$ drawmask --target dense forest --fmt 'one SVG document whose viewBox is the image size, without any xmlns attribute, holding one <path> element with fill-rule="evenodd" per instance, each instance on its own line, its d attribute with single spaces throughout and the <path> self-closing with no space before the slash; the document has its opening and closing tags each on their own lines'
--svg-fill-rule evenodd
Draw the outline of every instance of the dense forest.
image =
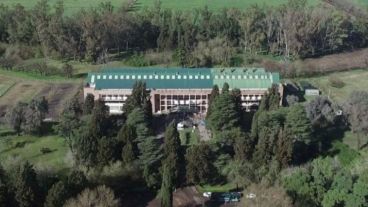
<svg viewBox="0 0 368 207">
<path fill-rule="evenodd" d="M 21 70 L 28 68 L 34 68 L 42 73 L 53 73 L 43 64 L 38 63 L 30 67 L 22 64 L 22 60 L 34 58 L 59 59 L 66 61 L 71 60 L 79 60 L 97 63 L 107 62 L 114 58 L 130 57 L 128 65 L 141 66 L 175 63 L 180 66 L 199 67 L 220 65 L 225 66 L 237 66 L 252 63 L 252 58 L 243 59 L 237 54 L 259 54 L 281 56 L 289 60 L 309 57 L 313 57 L 353 50 L 367 46 L 368 28 L 365 16 L 359 15 L 354 15 L 322 2 L 320 6 L 310 6 L 306 0 L 292 0 L 287 4 L 280 6 L 253 6 L 245 10 L 231 9 L 226 9 L 219 11 L 210 11 L 207 7 L 190 11 L 162 9 L 158 0 L 154 7 L 135 11 L 133 2 L 124 4 L 119 8 L 115 8 L 109 3 L 102 3 L 98 8 L 84 9 L 73 15 L 65 15 L 62 1 L 51 7 L 46 0 L 40 0 L 33 9 L 26 9 L 19 4 L 12 7 L 0 6 L 0 21 L 1 65 L 6 68 L 17 68 Z"/>
</svg>

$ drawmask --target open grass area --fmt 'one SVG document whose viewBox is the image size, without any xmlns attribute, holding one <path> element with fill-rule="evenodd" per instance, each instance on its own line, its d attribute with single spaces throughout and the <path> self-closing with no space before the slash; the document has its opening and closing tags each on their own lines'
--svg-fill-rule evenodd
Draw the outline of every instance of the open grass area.
<svg viewBox="0 0 368 207">
<path fill-rule="evenodd" d="M 300 79 L 310 83 L 321 90 L 323 95 L 328 96 L 332 99 L 338 101 L 336 102 L 341 103 L 348 98 L 351 92 L 355 90 L 368 91 L 368 69 L 364 69 L 360 70 L 355 70 L 344 72 L 330 73 L 332 74 L 312 78 Z M 330 79 L 332 77 L 336 77 L 340 79 L 344 84 L 343 88 L 338 88 L 331 86 Z"/>
<path fill-rule="evenodd" d="M 180 134 L 180 138 L 182 145 L 194 145 L 199 143 L 199 134 L 198 129 L 195 129 L 193 133 L 192 130 L 194 129 L 190 128 L 185 128 L 187 129 L 180 130 L 179 133 Z"/>
<path fill-rule="evenodd" d="M 0 76 L 0 97 L 4 95 L 6 92 L 10 90 L 10 88 L 14 86 L 15 84 L 15 82 L 11 80 L 6 80 L 8 79 L 2 78 Z"/>
<path fill-rule="evenodd" d="M 16 159 L 17 156 L 22 160 L 26 160 L 30 162 L 36 166 L 40 166 L 50 168 L 57 172 L 61 172 L 66 170 L 69 168 L 66 164 L 64 159 L 68 149 L 63 139 L 57 136 L 34 137 L 32 136 L 22 136 L 10 135 L 8 136 L 0 137 L 0 161 L 7 162 L 7 160 Z M 42 153 L 40 149 L 45 148 L 51 149 L 49 153 Z"/>
<path fill-rule="evenodd" d="M 237 187 L 233 184 L 229 183 L 222 185 L 207 185 L 199 186 L 201 185 L 196 186 L 199 192 L 203 193 L 204 192 L 229 192 L 235 189 Z"/>
<path fill-rule="evenodd" d="M 163 8 L 168 8 L 182 10 L 190 10 L 198 8 L 202 8 L 206 6 L 212 10 L 219 10 L 223 8 L 233 8 L 244 9 L 256 4 L 259 5 L 265 5 L 276 6 L 287 3 L 287 0 L 223 0 L 161 0 L 161 4 Z M 104 2 L 110 2 L 116 8 L 121 6 L 123 2 L 127 2 L 129 0 L 64 0 L 64 5 L 66 14 L 73 14 L 83 8 L 87 9 L 90 8 L 94 8 L 98 6 Z M 39 0 L 0 0 L 0 3 L 7 5 L 14 5 L 18 3 L 22 4 L 27 8 L 32 8 Z M 135 5 L 136 9 L 140 9 L 148 7 L 153 7 L 155 0 L 137 0 Z M 318 4 L 321 0 L 309 0 L 308 2 L 311 4 Z M 359 3 L 366 3 L 368 4 L 367 0 L 353 0 Z M 50 5 L 54 5 L 57 0 L 49 0 Z"/>
</svg>

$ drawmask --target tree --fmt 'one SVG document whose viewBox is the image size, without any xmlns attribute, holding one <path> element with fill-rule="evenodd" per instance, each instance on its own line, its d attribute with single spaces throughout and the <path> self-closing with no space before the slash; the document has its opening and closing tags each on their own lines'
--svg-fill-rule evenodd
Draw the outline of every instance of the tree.
<svg viewBox="0 0 368 207">
<path fill-rule="evenodd" d="M 217 85 L 214 85 L 212 89 L 211 93 L 209 97 L 208 103 L 208 107 L 207 111 L 206 118 L 210 117 L 210 113 L 211 115 L 214 100 L 220 95 L 219 89 Z"/>
<path fill-rule="evenodd" d="M 225 168 L 224 167 L 223 172 L 226 176 L 229 182 L 230 182 L 236 185 L 238 190 L 240 186 L 242 188 L 243 188 L 251 184 L 255 180 L 254 169 L 251 163 L 250 163 L 246 161 L 242 161 L 234 160 L 227 164 Z"/>
<path fill-rule="evenodd" d="M 92 114 L 89 121 L 88 122 L 88 130 L 90 134 L 91 135 L 97 138 L 101 138 L 102 136 L 106 135 L 108 126 L 108 119 L 109 113 L 108 108 L 101 99 L 96 102 L 92 112 Z"/>
<path fill-rule="evenodd" d="M 47 194 L 46 199 L 44 206 L 45 207 L 63 207 L 63 206 L 65 202 L 70 196 L 70 192 L 68 192 L 67 186 L 62 181 L 58 181 L 60 182 L 55 183 L 49 190 Z"/>
<path fill-rule="evenodd" d="M 82 119 L 81 121 L 80 117 L 83 113 L 81 105 L 79 102 L 77 94 L 67 103 L 60 116 L 59 122 L 57 126 L 55 128 L 59 135 L 63 137 L 68 145 L 71 152 L 74 152 L 73 147 L 73 138 L 75 138 L 77 131 L 82 124 Z"/>
<path fill-rule="evenodd" d="M 74 70 L 73 66 L 71 64 L 67 63 L 65 63 L 62 67 L 62 69 L 64 76 L 68 78 L 72 78 Z"/>
<path fill-rule="evenodd" d="M 172 177 L 173 173 L 171 169 L 170 169 L 171 167 L 166 163 L 164 163 L 163 168 L 162 182 L 160 195 L 161 197 L 161 206 L 164 207 L 172 207 L 173 205 L 173 197 L 172 193 L 175 185 L 171 182 L 175 179 Z"/>
<path fill-rule="evenodd" d="M 190 147 L 187 151 L 186 156 L 187 165 L 186 166 L 186 173 L 187 183 L 192 184 L 205 184 L 210 182 L 213 177 L 212 176 L 215 170 L 213 164 L 213 159 L 211 150 L 208 144 L 201 144 L 199 145 L 194 145 Z"/>
<path fill-rule="evenodd" d="M 221 92 L 224 93 L 228 93 L 229 91 L 230 86 L 229 85 L 226 81 L 223 85 L 222 90 Z"/>
<path fill-rule="evenodd" d="M 141 166 L 143 169 L 143 176 L 146 182 L 147 186 L 154 189 L 159 187 L 160 181 L 160 176 L 159 171 L 160 163 L 162 158 L 162 154 L 160 146 L 159 140 L 156 139 L 156 137 L 149 136 L 144 139 L 138 146 L 140 151 L 139 159 Z"/>
<path fill-rule="evenodd" d="M 13 182 L 15 195 L 15 199 L 19 206 L 22 207 L 31 207 L 38 206 L 39 204 L 40 194 L 40 190 L 37 181 L 37 176 L 34 170 L 32 165 L 27 162 L 23 163 L 25 164 L 22 164 L 15 170 Z"/>
<path fill-rule="evenodd" d="M 87 95 L 84 101 L 83 110 L 84 114 L 91 114 L 93 110 L 95 102 L 95 98 L 93 94 L 87 94 Z"/>
<path fill-rule="evenodd" d="M 115 198 L 115 196 L 113 190 L 105 186 L 99 186 L 94 189 L 86 189 L 80 194 L 75 198 L 66 201 L 65 207 L 84 207 L 95 206 L 114 207 L 119 207 L 120 203 L 119 199 Z"/>
<path fill-rule="evenodd" d="M 2 168 L 1 163 L 0 165 L 0 206 L 10 206 L 14 205 L 13 200 L 13 196 L 11 192 L 11 188 L 10 184 L 8 180 L 9 180 L 8 176 L 5 175 L 5 173 Z"/>
<path fill-rule="evenodd" d="M 211 129 L 215 132 L 218 131 L 222 131 L 229 130 L 239 125 L 240 119 L 239 114 L 238 116 L 236 106 L 232 97 L 229 93 L 223 92 L 218 98 L 217 97 L 213 103 L 213 106 L 211 110 L 212 110 L 210 115 L 208 118 L 209 125 Z"/>
<path fill-rule="evenodd" d="M 353 92 L 347 100 L 344 105 L 344 110 L 348 119 L 352 132 L 357 134 L 357 149 L 361 149 L 361 139 L 362 135 L 365 136 L 368 134 L 368 92 L 359 91 L 357 92 Z"/>
<path fill-rule="evenodd" d="M 235 154 L 234 156 L 235 160 L 240 161 L 251 160 L 254 146 L 254 144 L 251 138 L 248 134 L 244 134 L 246 135 L 238 137 L 235 139 L 234 150 Z"/>
<path fill-rule="evenodd" d="M 117 145 L 117 141 L 113 138 L 105 137 L 103 137 L 98 140 L 98 153 L 96 157 L 97 161 L 97 162 L 100 166 L 104 166 L 108 164 L 109 163 L 114 161 L 116 156 L 116 151 L 115 146 Z"/>
<path fill-rule="evenodd" d="M 88 181 L 86 177 L 83 172 L 75 170 L 74 170 L 70 172 L 67 178 L 67 182 L 68 192 L 69 192 L 71 196 L 75 196 L 81 192 L 82 190 L 88 186 Z"/>
<path fill-rule="evenodd" d="M 135 143 L 136 139 L 137 138 L 135 129 L 132 125 L 126 124 L 125 123 L 118 133 L 117 140 L 120 141 L 123 147 L 122 150 L 122 157 L 124 164 L 129 164 L 137 158 L 139 152 L 137 147 L 137 143 Z"/>
<path fill-rule="evenodd" d="M 95 136 L 90 132 L 88 131 L 88 127 L 82 127 L 78 130 L 74 143 L 73 148 L 75 151 L 75 156 L 78 164 L 81 164 L 90 167 L 94 166 L 97 162 L 98 146 L 99 140 L 100 138 Z"/>
<path fill-rule="evenodd" d="M 20 102 L 18 102 L 7 114 L 7 120 L 8 124 L 17 132 L 18 136 L 22 130 L 22 125 L 24 124 L 25 120 L 25 113 L 27 105 L 27 104 Z"/>
<path fill-rule="evenodd" d="M 32 101 L 28 104 L 27 110 L 25 112 L 25 117 L 24 130 L 26 133 L 33 134 L 41 135 L 42 132 L 43 122 L 47 113 L 48 113 L 48 101 L 43 97 L 41 98 L 37 99 L 30 100 Z"/>
<path fill-rule="evenodd" d="M 146 88 L 146 84 L 140 80 L 133 85 L 132 93 L 131 94 L 126 101 L 126 102 L 123 107 L 123 111 L 128 115 L 136 108 L 139 107 L 143 108 L 143 105 L 146 104 L 149 99 L 149 93 Z M 149 106 L 144 109 L 149 110 Z"/>
<path fill-rule="evenodd" d="M 180 174 L 183 170 L 182 169 L 182 164 L 184 160 L 184 157 L 182 157 L 181 146 L 179 135 L 178 131 L 177 130 L 175 122 L 174 121 L 169 124 L 170 125 L 166 128 L 165 133 L 163 149 L 164 155 L 163 165 L 167 165 L 165 167 L 169 168 L 169 172 L 173 174 L 169 176 L 174 180 L 170 181 L 174 186 L 178 186 L 180 178 L 179 179 Z"/>
<path fill-rule="evenodd" d="M 318 130 L 320 129 L 324 129 L 328 127 L 334 123 L 335 119 L 335 114 L 334 109 L 331 102 L 328 98 L 322 96 L 318 96 L 313 100 L 309 102 L 306 105 L 306 112 L 307 116 L 310 120 L 314 128 Z"/>
</svg>

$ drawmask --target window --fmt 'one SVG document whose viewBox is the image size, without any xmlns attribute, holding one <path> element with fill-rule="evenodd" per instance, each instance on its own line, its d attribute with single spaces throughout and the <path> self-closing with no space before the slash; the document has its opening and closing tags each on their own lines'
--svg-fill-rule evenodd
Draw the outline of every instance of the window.
<svg viewBox="0 0 368 207">
<path fill-rule="evenodd" d="M 252 75 L 249 75 L 249 79 L 253 79 Z"/>
<path fill-rule="evenodd" d="M 198 75 L 195 75 L 195 79 L 198 79 L 199 78 Z"/>
<path fill-rule="evenodd" d="M 226 79 L 230 79 L 230 76 L 228 75 L 227 74 Z"/>
<path fill-rule="evenodd" d="M 118 79 L 118 75 L 114 75 L 116 76 L 113 78 Z"/>
<path fill-rule="evenodd" d="M 137 77 L 134 75 L 132 75 L 132 79 L 135 79 Z"/>
<path fill-rule="evenodd" d="M 154 77 L 151 75 L 149 75 L 148 78 L 151 79 Z"/>
<path fill-rule="evenodd" d="M 164 75 L 160 75 L 160 79 L 165 79 Z"/>
<path fill-rule="evenodd" d="M 222 74 L 220 78 L 223 79 L 224 79 L 224 76 Z"/>
<path fill-rule="evenodd" d="M 178 79 L 181 79 L 181 75 L 178 75 Z"/>
<path fill-rule="evenodd" d="M 177 76 L 173 75 L 172 74 L 171 79 L 176 79 L 176 77 Z"/>
<path fill-rule="evenodd" d="M 170 76 L 168 75 L 166 75 L 166 79 L 170 79 Z"/>
<path fill-rule="evenodd" d="M 144 74 L 143 79 L 147 79 L 147 75 L 145 75 Z"/>
<path fill-rule="evenodd" d="M 109 75 L 109 79 L 112 79 L 112 75 Z"/>
<path fill-rule="evenodd" d="M 185 75 L 184 74 L 183 79 L 187 79 L 187 76 Z"/>
<path fill-rule="evenodd" d="M 209 79 L 210 79 L 210 75 L 207 75 L 206 78 Z"/>
<path fill-rule="evenodd" d="M 255 75 L 255 79 L 258 79 L 258 75 Z"/>
<path fill-rule="evenodd" d="M 130 76 L 128 75 L 127 74 L 126 79 L 130 79 Z"/>
<path fill-rule="evenodd" d="M 100 79 L 102 77 L 99 75 L 98 74 L 97 79 Z"/>
<path fill-rule="evenodd" d="M 189 79 L 193 79 L 193 76 L 191 75 L 189 75 Z"/>
<path fill-rule="evenodd" d="M 215 79 L 219 79 L 218 75 L 215 75 Z"/>
<path fill-rule="evenodd" d="M 238 74 L 237 79 L 241 79 L 241 75 L 239 75 Z"/>
<path fill-rule="evenodd" d="M 158 75 L 155 75 L 155 79 L 158 79 Z"/>
<path fill-rule="evenodd" d="M 138 74 L 137 79 L 141 79 L 141 75 L 139 75 Z"/>
<path fill-rule="evenodd" d="M 120 79 L 124 79 L 124 76 L 122 75 L 121 74 Z"/>
<path fill-rule="evenodd" d="M 103 79 L 106 79 L 107 76 L 105 75 L 103 75 Z"/>
<path fill-rule="evenodd" d="M 245 79 L 247 79 L 247 76 L 245 75 L 242 77 Z"/>
<path fill-rule="evenodd" d="M 202 75 L 201 74 L 200 79 L 204 79 L 204 75 Z"/>
<path fill-rule="evenodd" d="M 232 75 L 232 79 L 235 79 L 235 75 Z"/>
</svg>

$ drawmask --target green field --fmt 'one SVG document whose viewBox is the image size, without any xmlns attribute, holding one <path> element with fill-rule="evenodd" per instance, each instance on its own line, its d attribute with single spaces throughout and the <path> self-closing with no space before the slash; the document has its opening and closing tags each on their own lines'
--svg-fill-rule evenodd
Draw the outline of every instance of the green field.
<svg viewBox="0 0 368 207">
<path fill-rule="evenodd" d="M 196 8 L 202 8 L 207 5 L 211 9 L 216 10 L 224 8 L 234 8 L 243 9 L 255 4 L 262 5 L 269 5 L 276 6 L 282 4 L 287 3 L 287 0 L 223 0 L 161 0 L 163 8 L 170 8 L 184 10 L 188 10 Z M 64 0 L 64 5 L 67 13 L 74 13 L 82 8 L 91 8 L 96 7 L 102 2 L 109 2 L 105 0 Z M 30 8 L 34 6 L 38 0 L 0 0 L 0 3 L 7 5 L 14 5 L 18 3 L 23 4 L 26 8 Z M 139 9 L 146 7 L 150 7 L 154 5 L 155 0 L 137 0 L 135 7 Z M 114 7 L 118 7 L 122 5 L 122 2 L 126 2 L 128 0 L 110 0 L 110 1 Z M 320 0 L 309 0 L 310 3 L 313 4 L 320 2 Z M 58 0 L 49 0 L 50 4 L 52 5 Z M 362 1 L 367 1 L 365 0 L 359 0 Z"/>
<path fill-rule="evenodd" d="M 334 73 L 328 75 L 310 78 L 304 79 L 300 79 L 306 81 L 317 87 L 321 90 L 323 95 L 328 96 L 332 99 L 337 101 L 337 102 L 341 103 L 346 100 L 349 96 L 351 92 L 355 90 L 368 91 L 368 68 L 363 70 L 356 70 L 344 72 L 340 72 Z M 332 87 L 329 81 L 329 77 L 337 77 L 345 83 L 345 86 L 341 88 Z"/>
<path fill-rule="evenodd" d="M 36 166 L 41 166 L 50 169 L 54 170 L 57 172 L 62 172 L 68 169 L 65 160 L 65 156 L 68 150 L 63 138 L 55 136 L 38 137 L 28 136 L 21 136 L 11 135 L 9 136 L 0 137 L 0 161 L 7 162 L 7 160 L 18 157 L 22 160 L 27 160 Z M 49 153 L 43 154 L 40 150 L 45 147 L 48 148 L 52 151 Z"/>
</svg>

